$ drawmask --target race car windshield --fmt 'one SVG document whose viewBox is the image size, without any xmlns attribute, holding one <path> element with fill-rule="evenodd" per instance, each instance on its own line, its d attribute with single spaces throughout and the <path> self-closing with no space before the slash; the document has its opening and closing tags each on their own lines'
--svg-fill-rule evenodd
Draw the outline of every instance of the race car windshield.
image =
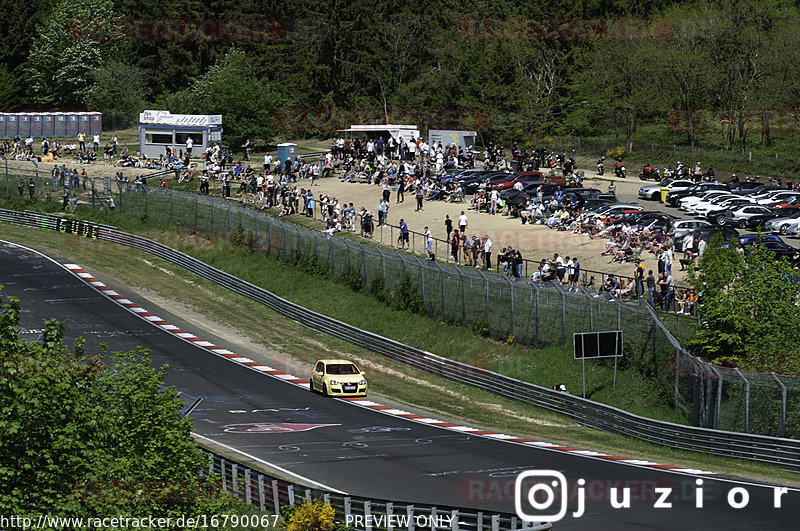
<svg viewBox="0 0 800 531">
<path fill-rule="evenodd" d="M 339 375 L 359 374 L 358 369 L 352 364 L 331 364 L 327 366 L 327 374 Z"/>
</svg>

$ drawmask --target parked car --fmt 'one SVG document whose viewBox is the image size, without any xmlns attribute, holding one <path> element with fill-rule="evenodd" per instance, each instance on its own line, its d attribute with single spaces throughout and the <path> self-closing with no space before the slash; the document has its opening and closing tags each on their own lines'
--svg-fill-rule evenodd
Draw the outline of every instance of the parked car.
<svg viewBox="0 0 800 531">
<path fill-rule="evenodd" d="M 764 223 L 764 228 L 765 232 L 776 233 L 780 233 L 786 235 L 790 234 L 790 229 L 793 228 L 798 219 L 800 219 L 800 210 L 786 215 L 782 215 L 772 219 Z"/>
<path fill-rule="evenodd" d="M 674 190 L 670 190 L 666 197 L 666 203 L 673 207 L 677 205 L 678 201 L 683 198 L 696 195 L 701 192 L 713 190 L 730 191 L 727 185 L 722 183 L 714 182 L 712 183 L 700 183 L 684 189 Z"/>
<path fill-rule="evenodd" d="M 641 186 L 638 191 L 638 196 L 643 199 L 647 199 L 656 201 L 660 201 L 661 195 L 661 188 L 664 187 L 668 188 L 673 187 L 676 189 L 693 185 L 694 183 L 687 179 L 679 179 L 667 178 L 657 184 Z"/>
<path fill-rule="evenodd" d="M 778 218 L 789 217 L 797 213 L 800 213 L 800 209 L 797 208 L 793 209 L 772 209 L 769 213 L 752 217 L 747 220 L 747 229 L 754 231 L 760 228 L 767 232 L 765 225 L 769 222 Z"/>
<path fill-rule="evenodd" d="M 708 225 L 710 226 L 697 228 L 694 232 L 695 237 L 709 243 L 713 237 L 718 234 L 721 234 L 724 242 L 728 245 L 738 245 L 740 238 L 739 232 L 730 226 L 718 226 Z"/>
<path fill-rule="evenodd" d="M 682 219 L 674 221 L 675 231 L 675 238 L 676 240 L 684 237 L 687 232 L 692 232 L 702 227 L 709 227 L 712 225 L 708 221 L 697 219 Z"/>
<path fill-rule="evenodd" d="M 742 244 L 745 254 L 750 253 L 756 247 L 762 247 L 774 253 L 778 258 L 785 257 L 794 268 L 800 265 L 800 250 L 797 249 L 780 240 L 752 240 Z"/>
<path fill-rule="evenodd" d="M 329 359 L 327 360 L 318 360 L 312 370 L 310 381 L 310 388 L 312 392 L 318 391 L 324 396 L 366 396 L 368 387 L 364 373 L 351 361 L 340 359 Z"/>
<path fill-rule="evenodd" d="M 722 225 L 727 224 L 737 226 L 741 228 L 746 228 L 748 219 L 756 215 L 763 215 L 770 212 L 768 208 L 758 205 L 739 205 L 718 214 L 713 217 L 717 224 Z"/>
</svg>

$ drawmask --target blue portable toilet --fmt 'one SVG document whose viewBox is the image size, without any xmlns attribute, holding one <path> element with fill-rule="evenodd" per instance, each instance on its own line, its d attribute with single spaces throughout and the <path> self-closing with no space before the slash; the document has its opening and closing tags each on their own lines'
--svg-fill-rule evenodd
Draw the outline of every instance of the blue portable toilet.
<svg viewBox="0 0 800 531">
<path fill-rule="evenodd" d="M 282 143 L 277 145 L 277 158 L 280 163 L 283 164 L 287 158 L 294 160 L 297 154 L 297 145 L 292 143 Z"/>
<path fill-rule="evenodd" d="M 7 135 L 7 118 L 6 113 L 0 113 L 0 138 L 12 137 L 15 135 Z"/>
</svg>

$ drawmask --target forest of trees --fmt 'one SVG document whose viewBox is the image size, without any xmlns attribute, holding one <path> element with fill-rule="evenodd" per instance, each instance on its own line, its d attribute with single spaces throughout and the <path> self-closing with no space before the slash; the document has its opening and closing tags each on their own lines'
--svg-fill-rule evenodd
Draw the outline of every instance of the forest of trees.
<svg viewBox="0 0 800 531">
<path fill-rule="evenodd" d="M 800 9 L 792 2 L 781 0 L 713 0 L 636 2 L 628 0 L 585 0 L 578 2 L 483 0 L 468 4 L 447 0 L 431 4 L 418 0 L 384 3 L 330 0 L 274 2 L 177 0 L 173 2 L 117 0 L 33 0 L 9 3 L 0 32 L 0 90 L 4 109 L 90 109 L 103 111 L 107 124 L 124 125 L 146 106 L 178 112 L 224 113 L 227 134 L 269 141 L 284 125 L 271 119 L 283 109 L 372 109 L 378 117 L 390 115 L 392 109 L 467 109 L 490 118 L 479 125 L 490 138 L 526 140 L 534 135 L 595 135 L 612 133 L 625 142 L 643 125 L 672 123 L 681 143 L 692 144 L 703 126 L 690 111 L 710 109 L 720 111 L 710 130 L 719 130 L 721 147 L 742 151 L 746 139 L 757 135 L 765 148 L 771 142 L 770 131 L 796 127 L 779 122 L 767 109 L 794 109 L 800 102 Z M 185 33 L 154 39 L 124 29 L 143 21 L 198 21 L 265 21 L 267 38 L 196 38 Z M 565 23 L 551 32 L 538 31 L 556 18 Z"/>
</svg>

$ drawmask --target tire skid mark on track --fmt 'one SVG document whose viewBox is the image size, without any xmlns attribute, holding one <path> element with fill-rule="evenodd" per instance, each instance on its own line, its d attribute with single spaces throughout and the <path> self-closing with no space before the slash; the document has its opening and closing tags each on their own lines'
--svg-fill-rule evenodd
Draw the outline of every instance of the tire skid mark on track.
<svg viewBox="0 0 800 531">
<path fill-rule="evenodd" d="M 644 460 L 627 458 L 545 442 L 450 423 L 385 406 L 367 399 L 354 397 L 350 398 L 345 397 L 336 399 L 385 414 L 428 425 L 463 433 L 480 436 L 490 439 L 536 447 L 578 456 L 611 461 L 634 466 L 695 475 L 713 475 L 713 472 L 657 463 Z M 68 270 L 98 291 L 124 308 L 136 314 L 167 332 L 240 365 L 308 390 L 310 385 L 309 381 L 283 372 L 241 356 L 198 337 L 171 324 L 122 296 L 84 270 L 79 264 L 61 264 Z"/>
</svg>

